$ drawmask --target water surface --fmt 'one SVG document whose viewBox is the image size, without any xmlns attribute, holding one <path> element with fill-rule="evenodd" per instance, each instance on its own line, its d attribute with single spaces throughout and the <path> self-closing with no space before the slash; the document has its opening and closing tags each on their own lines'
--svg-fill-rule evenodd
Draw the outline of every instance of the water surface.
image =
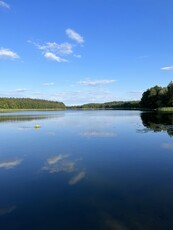
<svg viewBox="0 0 173 230">
<path fill-rule="evenodd" d="M 29 112 L 1 114 L 0 118 L 0 229 L 19 230 L 36 230 L 41 229 L 58 230 L 148 230 L 173 229 L 173 141 L 172 136 L 173 114 L 142 113 L 137 111 L 60 111 L 58 112 Z M 34 124 L 39 124 L 40 128 L 36 129 Z"/>
</svg>

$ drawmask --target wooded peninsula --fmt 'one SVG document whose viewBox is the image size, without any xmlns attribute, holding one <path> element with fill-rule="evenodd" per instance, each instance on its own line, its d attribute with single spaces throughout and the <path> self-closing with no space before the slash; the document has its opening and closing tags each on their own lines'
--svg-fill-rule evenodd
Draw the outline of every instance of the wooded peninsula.
<svg viewBox="0 0 173 230">
<path fill-rule="evenodd" d="M 23 98 L 0 98 L 0 108 L 1 110 L 16 109 L 23 110 L 21 109 L 40 110 L 46 109 L 48 110 L 55 109 L 59 110 L 63 110 L 67 107 L 62 102 L 58 102 L 46 100 L 39 99 Z"/>
<path fill-rule="evenodd" d="M 167 87 L 165 87 L 155 86 L 149 89 L 148 89 L 144 92 L 140 101 L 117 101 L 102 103 L 90 103 L 78 106 L 67 106 L 62 102 L 52 101 L 40 99 L 22 98 L 0 98 L 0 110 L 21 110 L 25 109 L 32 110 L 54 110 L 77 109 L 159 109 L 164 111 L 165 110 L 173 110 L 173 82 L 170 82 Z"/>
</svg>

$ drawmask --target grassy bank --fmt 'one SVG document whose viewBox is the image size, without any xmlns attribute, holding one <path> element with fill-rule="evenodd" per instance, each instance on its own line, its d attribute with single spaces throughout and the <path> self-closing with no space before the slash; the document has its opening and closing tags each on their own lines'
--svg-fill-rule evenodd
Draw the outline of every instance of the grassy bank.
<svg viewBox="0 0 173 230">
<path fill-rule="evenodd" d="M 162 112 L 173 112 L 173 107 L 160 107 L 162 108 L 158 108 L 157 111 Z"/>
</svg>

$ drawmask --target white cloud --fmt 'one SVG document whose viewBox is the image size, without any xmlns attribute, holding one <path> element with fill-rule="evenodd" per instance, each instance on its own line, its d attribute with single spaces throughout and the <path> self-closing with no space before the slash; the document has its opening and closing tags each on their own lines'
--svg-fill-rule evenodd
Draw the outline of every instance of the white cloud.
<svg viewBox="0 0 173 230">
<path fill-rule="evenodd" d="M 81 44 L 84 43 L 84 40 L 82 36 L 73 30 L 69 28 L 67 30 L 66 28 L 66 33 L 69 38 L 76 41 L 77 42 Z"/>
<path fill-rule="evenodd" d="M 144 92 L 141 90 L 137 91 L 131 91 L 128 93 L 135 94 L 142 94 Z"/>
<path fill-rule="evenodd" d="M 6 169 L 13 168 L 19 165 L 22 161 L 23 160 L 13 160 L 15 161 L 10 161 L 0 162 L 0 168 L 5 168 Z"/>
<path fill-rule="evenodd" d="M 77 55 L 78 54 L 74 54 L 74 57 L 79 58 L 83 57 L 79 54 Z"/>
<path fill-rule="evenodd" d="M 112 101 L 118 100 L 114 92 L 107 90 L 102 90 L 98 88 L 94 88 L 94 90 L 85 90 L 67 91 L 62 91 L 55 94 L 51 96 L 48 96 L 49 100 L 62 101 L 67 105 L 79 105 L 89 103 L 100 103 Z"/>
<path fill-rule="evenodd" d="M 52 86 L 56 84 L 53 82 L 46 82 L 48 83 L 43 83 L 43 86 Z"/>
<path fill-rule="evenodd" d="M 73 46 L 69 43 L 65 42 L 65 43 L 60 44 L 57 46 L 57 50 L 62 54 L 64 55 L 68 55 L 73 53 Z"/>
<path fill-rule="evenodd" d="M 89 88 L 78 90 L 74 90 L 58 91 L 53 93 L 49 93 L 44 91 L 35 91 L 31 89 L 28 89 L 28 92 L 26 92 L 22 93 L 26 95 L 20 95 L 27 97 L 37 99 L 35 98 L 39 99 L 41 98 L 46 100 L 59 101 L 63 102 L 67 105 L 79 105 L 89 103 L 102 103 L 112 101 L 121 100 L 121 98 L 118 98 L 116 92 L 111 90 L 107 90 L 97 87 L 92 87 L 91 89 Z M 19 91 L 18 93 L 15 89 L 11 90 L 1 90 L 1 96 L 6 97 L 18 97 L 21 89 L 19 87 Z"/>
<path fill-rule="evenodd" d="M 93 86 L 104 85 L 111 84 L 116 82 L 116 80 L 92 80 L 94 81 L 90 80 L 86 80 L 82 81 L 79 81 L 78 84 L 86 86 Z"/>
<path fill-rule="evenodd" d="M 73 53 L 73 47 L 70 43 L 66 42 L 58 44 L 59 43 L 53 42 L 49 42 L 42 44 L 36 43 L 29 40 L 26 42 L 33 44 L 37 49 L 41 50 L 44 57 L 51 60 L 56 61 L 60 63 L 61 62 L 68 62 L 67 60 L 63 58 L 64 56 L 68 56 Z"/>
<path fill-rule="evenodd" d="M 30 40 L 27 41 L 27 42 L 32 44 L 38 49 L 42 51 L 42 54 L 45 58 L 53 60 L 59 62 L 68 62 L 66 58 L 65 60 L 64 57 L 68 56 L 73 54 L 73 57 L 79 58 L 83 57 L 79 54 L 74 54 L 74 48 L 77 46 L 72 44 L 68 42 L 59 43 L 53 42 L 48 42 L 42 43 L 34 42 Z M 84 42 L 84 40 L 79 34 L 74 31 L 70 29 L 68 29 L 67 28 L 66 33 L 68 36 L 70 38 L 80 44 Z"/>
<path fill-rule="evenodd" d="M 10 5 L 4 2 L 5 1 L 0 1 L 0 8 L 5 8 L 10 9 Z"/>
<path fill-rule="evenodd" d="M 65 42 L 65 43 L 58 44 L 54 42 L 53 43 L 49 42 L 48 43 L 44 44 L 46 45 L 38 46 L 39 49 L 52 52 L 58 53 L 64 55 L 68 55 L 72 53 L 73 53 L 73 46 L 69 43 Z"/>
<path fill-rule="evenodd" d="M 31 91 L 28 89 L 22 88 L 24 89 L 16 89 L 15 92 L 20 93 Z"/>
<path fill-rule="evenodd" d="M 0 58 L 9 59 L 19 59 L 20 58 L 17 53 L 14 52 L 9 49 L 7 49 L 1 48 L 0 51 Z"/>
<path fill-rule="evenodd" d="M 43 53 L 50 52 L 61 55 L 68 55 L 73 53 L 73 47 L 70 43 L 66 42 L 58 44 L 59 43 L 53 42 L 49 42 L 42 44 L 36 43 L 29 40 L 28 43 L 30 43 L 36 46 L 38 49 L 43 51 Z"/>
<path fill-rule="evenodd" d="M 173 71 L 173 65 L 171 66 L 162 67 L 161 70 L 168 71 Z"/>
<path fill-rule="evenodd" d="M 45 58 L 55 61 L 60 62 L 67 62 L 67 60 L 58 56 L 53 53 L 49 52 L 46 52 L 44 55 Z"/>
</svg>

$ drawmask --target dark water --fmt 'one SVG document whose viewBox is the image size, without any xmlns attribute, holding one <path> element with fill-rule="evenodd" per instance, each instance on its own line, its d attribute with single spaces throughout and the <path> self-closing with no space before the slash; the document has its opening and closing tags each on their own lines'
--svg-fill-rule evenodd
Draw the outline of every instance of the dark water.
<svg viewBox="0 0 173 230">
<path fill-rule="evenodd" d="M 0 230 L 114 230 L 162 230 L 173 229 L 173 114 L 142 113 L 137 111 L 68 111 L 64 112 L 32 112 L 0 115 Z M 34 127 L 37 123 L 41 126 L 38 130 Z"/>
</svg>

